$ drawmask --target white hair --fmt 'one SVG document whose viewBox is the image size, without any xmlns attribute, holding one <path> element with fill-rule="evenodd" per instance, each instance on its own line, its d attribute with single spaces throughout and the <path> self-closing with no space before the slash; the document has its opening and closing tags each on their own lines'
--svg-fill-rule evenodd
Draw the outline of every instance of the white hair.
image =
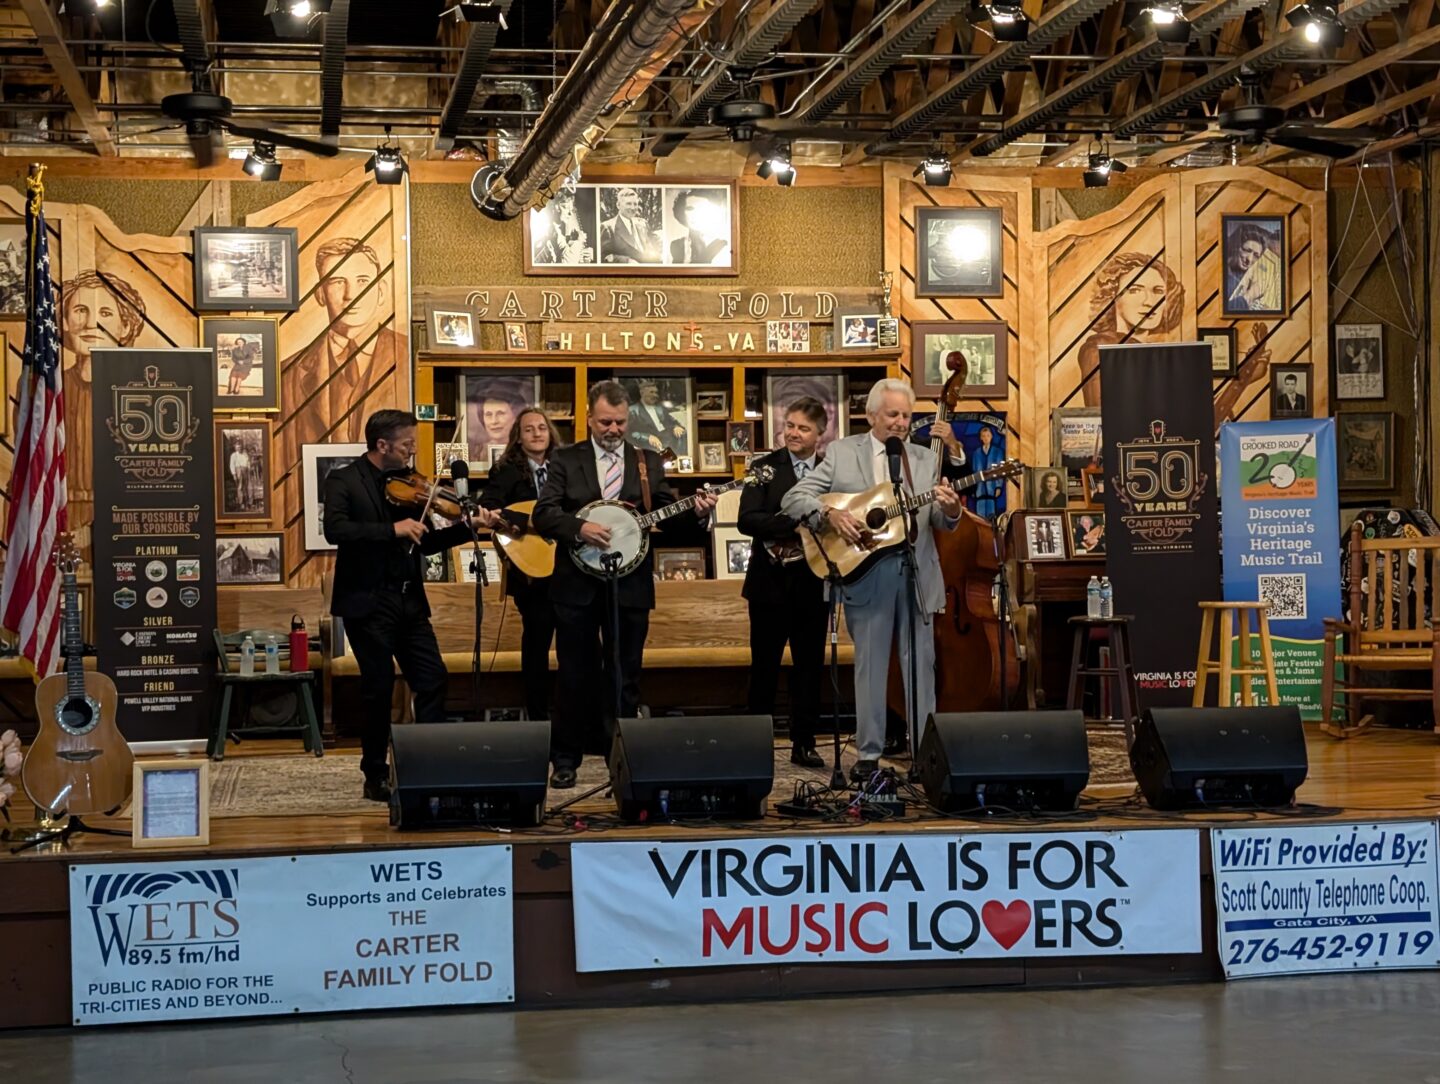
<svg viewBox="0 0 1440 1084">
<path fill-rule="evenodd" d="M 909 383 L 902 380 L 891 378 L 878 380 L 871 388 L 866 399 L 866 415 L 875 415 L 882 406 L 884 396 L 891 391 L 905 395 L 912 410 L 916 401 L 916 396 L 913 388 Z"/>
</svg>

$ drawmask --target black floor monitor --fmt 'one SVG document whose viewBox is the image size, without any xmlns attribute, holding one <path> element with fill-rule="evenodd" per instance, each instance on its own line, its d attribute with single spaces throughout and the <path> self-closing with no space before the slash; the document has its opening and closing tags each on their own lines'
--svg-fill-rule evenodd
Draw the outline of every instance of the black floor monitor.
<svg viewBox="0 0 1440 1084">
<path fill-rule="evenodd" d="M 773 718 L 766 716 L 719 716 L 619 719 L 609 761 L 613 792 L 620 815 L 627 820 L 666 820 L 688 818 L 744 819 L 763 816 L 773 784 L 774 766 Z"/>
<path fill-rule="evenodd" d="M 550 724 L 545 720 L 514 720 L 501 722 L 428 723 L 392 727 L 390 824 L 402 829 L 472 825 L 535 826 L 543 817 L 549 756 Z"/>
<path fill-rule="evenodd" d="M 946 713 L 931 715 L 924 730 L 917 762 L 929 804 L 947 812 L 978 811 L 985 809 L 1046 810 L 1073 810 L 1089 778 L 1089 761 L 1083 714 L 1079 711 L 1030 711 L 1022 712 Z"/>
<path fill-rule="evenodd" d="M 1149 805 L 1160 810 L 1222 806 L 1273 807 L 1289 805 L 1308 772 L 1308 759 L 1299 709 L 1293 706 L 1227 708 L 1155 708 L 1144 713 L 1138 725 L 1130 757 L 1134 774 Z"/>
</svg>

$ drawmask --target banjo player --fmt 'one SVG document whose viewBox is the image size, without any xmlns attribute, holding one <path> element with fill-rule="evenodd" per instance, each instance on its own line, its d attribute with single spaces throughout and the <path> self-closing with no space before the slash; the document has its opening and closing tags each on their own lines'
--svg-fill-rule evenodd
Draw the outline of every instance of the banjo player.
<svg viewBox="0 0 1440 1084">
<path fill-rule="evenodd" d="M 576 513 L 596 500 L 618 500 L 648 511 L 672 504 L 676 497 L 666 482 L 660 453 L 636 448 L 625 439 L 631 398 L 622 384 L 607 380 L 593 385 L 588 392 L 589 438 L 552 454 L 547 480 L 533 513 L 532 524 L 543 535 L 569 547 L 590 546 L 603 551 L 611 545 L 611 528 L 582 518 Z M 601 579 L 581 569 L 579 562 L 557 559 L 550 587 L 556 617 L 557 693 L 551 752 L 553 771 L 549 785 L 557 789 L 572 788 L 587 745 L 598 739 L 598 721 L 613 729 L 608 707 L 610 645 L 601 642 L 609 637 L 605 587 Z M 622 717 L 634 717 L 639 707 L 639 681 L 650 611 L 654 607 L 653 556 L 647 549 L 642 559 L 617 579 Z M 694 499 L 695 515 L 705 522 L 716 500 L 701 490 Z"/>
</svg>

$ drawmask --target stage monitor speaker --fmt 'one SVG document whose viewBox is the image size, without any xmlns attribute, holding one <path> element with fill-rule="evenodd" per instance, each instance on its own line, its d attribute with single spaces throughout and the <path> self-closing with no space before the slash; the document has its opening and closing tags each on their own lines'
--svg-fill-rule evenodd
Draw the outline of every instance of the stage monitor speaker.
<svg viewBox="0 0 1440 1084">
<path fill-rule="evenodd" d="M 609 762 L 612 787 L 620 817 L 630 821 L 693 818 L 745 819 L 764 816 L 767 798 L 773 787 L 774 765 L 773 718 L 768 715 L 620 719 L 616 726 Z"/>
<path fill-rule="evenodd" d="M 549 756 L 550 724 L 547 720 L 518 720 L 499 722 L 427 723 L 392 727 L 390 824 L 403 829 L 468 825 L 536 826 L 543 817 Z"/>
<path fill-rule="evenodd" d="M 1020 712 L 943 713 L 930 716 L 921 741 L 918 761 L 920 777 L 929 803 L 947 813 L 999 808 L 1022 810 L 1073 810 L 1089 778 L 1090 769 L 1083 713 L 1079 711 L 1024 711 Z"/>
<path fill-rule="evenodd" d="M 1276 807 L 1290 804 L 1309 769 L 1300 711 L 1294 706 L 1225 708 L 1156 708 L 1146 711 L 1138 723 L 1131 753 L 1132 769 L 1147 802 L 1155 809 L 1164 810 L 1232 805 Z"/>
</svg>

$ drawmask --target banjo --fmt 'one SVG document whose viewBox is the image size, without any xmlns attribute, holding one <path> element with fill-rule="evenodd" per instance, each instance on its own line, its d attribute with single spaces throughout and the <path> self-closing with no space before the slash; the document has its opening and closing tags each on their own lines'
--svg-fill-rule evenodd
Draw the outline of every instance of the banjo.
<svg viewBox="0 0 1440 1084">
<path fill-rule="evenodd" d="M 630 573 L 643 562 L 649 550 L 649 530 L 664 520 L 694 508 L 696 494 L 646 513 L 638 512 L 626 503 L 616 500 L 598 500 L 585 505 L 576 514 L 580 519 L 600 524 L 610 529 L 610 543 L 606 550 L 584 542 L 570 551 L 571 560 L 583 571 L 602 578 L 609 574 L 602 563 L 602 555 L 619 554 L 619 563 L 613 574 L 618 578 Z M 714 496 L 749 485 L 762 484 L 773 479 L 774 469 L 767 465 L 750 468 L 743 477 L 719 486 L 704 486 L 702 491 Z"/>
</svg>

